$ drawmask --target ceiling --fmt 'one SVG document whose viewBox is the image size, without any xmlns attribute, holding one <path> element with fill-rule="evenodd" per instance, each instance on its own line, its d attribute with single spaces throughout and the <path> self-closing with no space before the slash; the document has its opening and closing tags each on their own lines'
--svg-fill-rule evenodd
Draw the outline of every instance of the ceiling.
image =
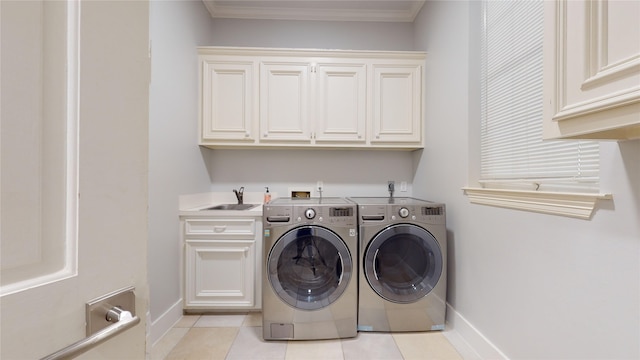
<svg viewBox="0 0 640 360">
<path fill-rule="evenodd" d="M 394 22 L 412 22 L 424 4 L 425 0 L 292 0 L 285 1 L 271 0 L 251 1 L 247 0 L 202 0 L 213 18 L 260 19 L 295 20 L 340 21 L 371 21 Z"/>
</svg>

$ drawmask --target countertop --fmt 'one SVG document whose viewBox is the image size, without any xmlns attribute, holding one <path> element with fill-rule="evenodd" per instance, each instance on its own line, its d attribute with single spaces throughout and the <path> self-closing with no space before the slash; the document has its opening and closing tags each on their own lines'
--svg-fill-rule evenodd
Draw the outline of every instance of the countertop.
<svg viewBox="0 0 640 360">
<path fill-rule="evenodd" d="M 260 192 L 245 192 L 243 204 L 256 204 L 256 207 L 246 210 L 201 210 L 221 204 L 236 204 L 237 200 L 233 191 L 227 192 L 215 192 L 181 195 L 179 198 L 179 217 L 210 217 L 214 216 L 229 217 L 262 217 L 262 208 L 264 197 L 264 193 Z M 276 198 L 278 194 L 272 193 L 272 199 Z"/>
</svg>

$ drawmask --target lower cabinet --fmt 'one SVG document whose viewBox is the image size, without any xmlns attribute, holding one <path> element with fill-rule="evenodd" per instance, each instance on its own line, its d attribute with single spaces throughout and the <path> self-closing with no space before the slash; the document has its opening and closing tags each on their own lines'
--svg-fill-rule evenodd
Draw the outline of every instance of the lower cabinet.
<svg viewBox="0 0 640 360">
<path fill-rule="evenodd" d="M 261 309 L 261 259 L 262 255 L 261 222 L 256 218 L 202 218 L 184 220 L 185 269 L 184 308 L 188 310 L 245 309 Z"/>
</svg>

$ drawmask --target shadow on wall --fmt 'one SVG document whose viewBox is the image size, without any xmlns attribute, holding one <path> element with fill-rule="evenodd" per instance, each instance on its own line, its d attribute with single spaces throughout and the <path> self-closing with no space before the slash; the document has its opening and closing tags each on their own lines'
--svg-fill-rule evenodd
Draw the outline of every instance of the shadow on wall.
<svg viewBox="0 0 640 360">
<path fill-rule="evenodd" d="M 349 184 L 386 184 L 387 180 L 402 180 L 411 182 L 416 174 L 411 153 L 407 151 L 369 150 L 260 149 L 240 149 L 236 150 L 220 149 L 214 150 L 203 148 L 203 160 L 206 164 L 212 184 L 219 183 L 253 182 L 274 183 L 285 181 L 303 183 L 314 183 L 319 180 L 332 183 Z"/>
<path fill-rule="evenodd" d="M 636 208 L 640 210 L 640 139 L 637 140 L 618 142 L 618 144 L 626 172 L 626 173 L 629 178 L 629 184 L 632 184 L 631 191 L 635 200 Z"/>
</svg>

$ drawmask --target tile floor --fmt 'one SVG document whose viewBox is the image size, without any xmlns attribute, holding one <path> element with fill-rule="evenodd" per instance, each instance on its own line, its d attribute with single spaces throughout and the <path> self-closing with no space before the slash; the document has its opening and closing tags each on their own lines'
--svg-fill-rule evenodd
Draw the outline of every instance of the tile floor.
<svg viewBox="0 0 640 360">
<path fill-rule="evenodd" d="M 381 359 L 387 360 L 398 359 L 458 359 L 469 358 L 462 356 L 445 336 L 445 332 L 403 333 L 372 333 L 360 332 L 356 338 L 312 341 L 263 341 L 262 336 L 262 322 L 261 313 L 250 313 L 246 314 L 185 315 L 153 346 L 150 360 L 197 359 L 255 360 L 259 359 L 308 360 L 316 359 L 329 360 L 336 359 L 347 360 L 364 359 L 368 360 Z"/>
</svg>

